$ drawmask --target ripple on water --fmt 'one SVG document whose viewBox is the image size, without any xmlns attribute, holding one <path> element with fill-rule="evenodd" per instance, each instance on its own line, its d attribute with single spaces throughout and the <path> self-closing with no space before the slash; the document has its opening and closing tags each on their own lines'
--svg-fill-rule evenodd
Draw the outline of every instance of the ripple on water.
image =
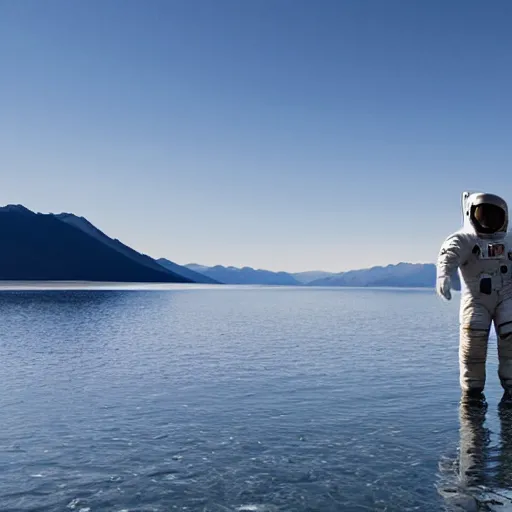
<svg viewBox="0 0 512 512">
<path fill-rule="evenodd" d="M 439 462 L 445 455 L 457 459 L 456 447 L 462 439 L 457 416 L 457 319 L 454 305 L 440 304 L 431 292 L 293 289 L 246 289 L 233 287 L 229 289 L 0 293 L 0 321 L 6 334 L 0 338 L 2 369 L 0 444 L 0 510 L 32 511 L 123 512 L 190 510 L 229 512 L 374 510 L 378 511 L 437 510 L 454 500 L 439 490 Z M 497 474 L 504 476 L 502 447 L 493 462 Z M 495 359 L 491 358 L 489 376 L 495 371 Z M 490 378 L 490 395 L 498 389 Z"/>
</svg>

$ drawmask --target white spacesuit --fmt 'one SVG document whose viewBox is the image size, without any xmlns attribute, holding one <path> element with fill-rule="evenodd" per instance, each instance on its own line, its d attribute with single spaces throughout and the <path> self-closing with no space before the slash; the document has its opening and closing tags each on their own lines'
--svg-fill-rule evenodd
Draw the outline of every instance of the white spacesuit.
<svg viewBox="0 0 512 512">
<path fill-rule="evenodd" d="M 490 328 L 493 321 L 498 340 L 499 378 L 504 391 L 501 403 L 512 404 L 512 241 L 508 230 L 508 205 L 502 198 L 493 194 L 464 192 L 462 200 L 464 225 L 462 229 L 450 235 L 441 246 L 437 262 L 437 292 L 447 300 L 451 299 L 451 276 L 459 269 L 462 288 L 460 311 L 460 334 L 459 353 L 460 383 L 463 393 L 463 398 L 485 402 L 483 391 L 485 386 L 487 349 Z"/>
</svg>

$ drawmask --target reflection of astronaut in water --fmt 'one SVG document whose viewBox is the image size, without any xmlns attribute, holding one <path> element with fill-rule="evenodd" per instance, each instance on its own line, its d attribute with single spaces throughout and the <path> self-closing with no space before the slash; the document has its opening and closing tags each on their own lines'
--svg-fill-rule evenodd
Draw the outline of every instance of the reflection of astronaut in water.
<svg viewBox="0 0 512 512">
<path fill-rule="evenodd" d="M 459 407 L 460 433 L 460 449 L 457 467 L 457 489 L 450 492 L 442 492 L 451 508 L 447 510 L 465 510 L 465 504 L 472 502 L 468 509 L 473 509 L 475 502 L 483 506 L 491 499 L 501 510 L 510 510 L 510 508 L 503 509 L 503 505 L 512 506 L 512 500 L 510 496 L 512 489 L 512 407 L 504 405 L 499 407 L 500 430 L 500 439 L 498 445 L 491 446 L 491 431 L 485 426 L 487 405 L 476 406 L 463 401 Z"/>
<path fill-rule="evenodd" d="M 488 454 L 490 439 L 490 430 L 485 426 L 486 412 L 487 408 L 485 405 L 479 406 L 471 406 L 466 402 L 462 402 L 459 407 L 460 435 L 460 446 L 458 470 L 459 481 L 461 486 L 465 489 L 470 489 L 485 484 L 485 467 Z"/>
<path fill-rule="evenodd" d="M 496 484 L 499 487 L 512 490 L 512 409 L 509 407 L 500 407 L 499 412 L 500 424 L 501 430 L 499 452 L 497 455 Z"/>
</svg>

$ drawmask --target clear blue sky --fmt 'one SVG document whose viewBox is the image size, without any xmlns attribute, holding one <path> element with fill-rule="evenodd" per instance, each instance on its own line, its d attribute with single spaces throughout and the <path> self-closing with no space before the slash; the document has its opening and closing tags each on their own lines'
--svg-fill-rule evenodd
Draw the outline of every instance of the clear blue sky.
<svg viewBox="0 0 512 512">
<path fill-rule="evenodd" d="M 465 189 L 483 189 L 512 198 L 512 2 L 359 0 L 99 0 L 79 1 L 4 0 L 0 1 L 0 204 L 19 203 L 39 212 L 70 212 L 85 216 L 108 234 L 154 257 L 166 257 L 180 263 L 224 264 L 294 271 L 310 269 L 342 270 L 403 261 L 434 261 L 443 238 L 461 225 L 460 194 Z"/>
</svg>

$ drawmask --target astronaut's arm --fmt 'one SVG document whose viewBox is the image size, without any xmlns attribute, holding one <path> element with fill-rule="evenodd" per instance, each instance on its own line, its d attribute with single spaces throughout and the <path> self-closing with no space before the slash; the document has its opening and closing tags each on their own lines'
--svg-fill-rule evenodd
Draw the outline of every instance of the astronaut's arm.
<svg viewBox="0 0 512 512">
<path fill-rule="evenodd" d="M 452 235 L 451 235 L 445 240 L 440 249 L 437 260 L 437 277 L 438 279 L 452 276 L 455 272 L 468 257 L 470 252 L 467 241 L 462 235 L 457 233 Z"/>
</svg>

